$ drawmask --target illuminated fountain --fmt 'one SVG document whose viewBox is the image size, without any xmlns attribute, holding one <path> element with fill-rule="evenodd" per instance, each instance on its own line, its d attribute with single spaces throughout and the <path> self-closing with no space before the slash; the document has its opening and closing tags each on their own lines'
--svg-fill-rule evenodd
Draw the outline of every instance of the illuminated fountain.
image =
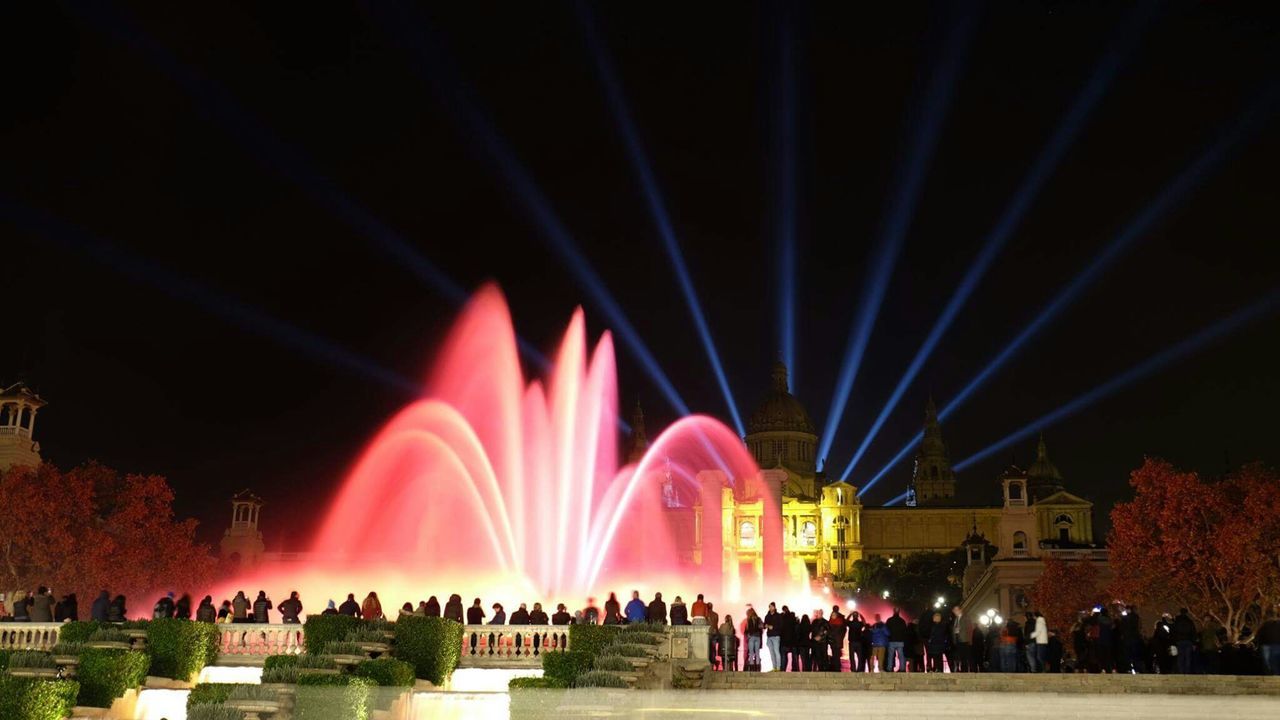
<svg viewBox="0 0 1280 720">
<path fill-rule="evenodd" d="M 761 600 L 765 588 L 783 598 L 796 589 L 783 564 L 779 480 L 761 472 L 738 436 L 720 422 L 704 415 L 681 418 L 658 437 L 639 462 L 619 468 L 616 378 L 612 340 L 606 332 L 589 352 L 582 310 L 574 312 L 546 380 L 526 381 L 518 360 L 515 336 L 506 301 L 497 287 L 485 286 L 472 298 L 453 328 L 428 379 L 425 396 L 404 408 L 375 436 L 354 465 L 330 507 L 305 563 L 261 567 L 231 584 L 246 591 L 300 589 L 309 610 L 318 610 L 325 599 L 377 590 L 389 616 L 403 602 L 456 593 L 506 605 L 522 602 L 566 603 L 575 609 L 588 596 L 602 597 L 614 589 L 625 604 L 630 589 L 689 597 L 701 591 L 718 600 Z M 726 557 L 721 540 L 725 490 L 763 499 L 759 556 L 745 573 L 735 557 Z"/>
</svg>

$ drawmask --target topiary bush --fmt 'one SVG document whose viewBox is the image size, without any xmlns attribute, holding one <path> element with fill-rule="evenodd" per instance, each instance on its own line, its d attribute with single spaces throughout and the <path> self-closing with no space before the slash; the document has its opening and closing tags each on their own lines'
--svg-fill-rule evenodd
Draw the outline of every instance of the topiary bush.
<svg viewBox="0 0 1280 720">
<path fill-rule="evenodd" d="M 620 643 L 615 643 L 607 648 L 605 653 L 608 654 L 634 658 L 645 658 L 649 656 L 645 646 L 640 644 Z"/>
<path fill-rule="evenodd" d="M 296 684 L 299 676 L 303 673 L 295 666 L 286 666 L 288 665 L 269 668 L 264 668 L 261 678 L 261 682 L 265 684 L 273 683 Z"/>
<path fill-rule="evenodd" d="M 199 704 L 188 708 L 186 720 L 243 720 L 244 713 L 234 708 L 220 704 Z"/>
<path fill-rule="evenodd" d="M 52 654 L 41 651 L 14 651 L 9 656 L 8 665 L 10 669 L 22 668 L 27 669 L 50 669 L 58 667 Z"/>
<path fill-rule="evenodd" d="M 573 687 L 578 688 L 586 688 L 590 687 L 603 688 L 628 688 L 629 686 L 627 682 L 616 674 L 609 672 L 593 670 L 580 675 L 574 680 Z"/>
<path fill-rule="evenodd" d="M 322 650 L 323 655 L 365 655 L 363 648 L 358 643 L 343 641 L 330 641 L 325 644 Z"/>
<path fill-rule="evenodd" d="M 61 641 L 54 645 L 51 651 L 54 656 L 78 656 L 86 647 L 84 643 L 78 642 L 65 642 Z"/>
<path fill-rule="evenodd" d="M 463 634 L 463 626 L 451 620 L 431 617 L 404 617 L 395 624 L 396 640 L 393 652 L 394 656 L 414 666 L 416 677 L 427 680 L 438 686 L 444 684 L 451 676 L 461 658 Z"/>
<path fill-rule="evenodd" d="M 189 693 L 186 703 L 189 717 L 192 709 L 199 705 L 214 704 L 220 704 L 225 702 L 235 685 L 228 683 L 201 683 L 194 686 Z"/>
<path fill-rule="evenodd" d="M 289 667 L 296 667 L 300 656 L 296 655 L 273 655 L 264 658 L 264 671 L 278 668 Z"/>
<path fill-rule="evenodd" d="M 65 623 L 58 627 L 58 642 L 77 643 L 82 643 L 88 640 L 91 635 L 104 625 L 96 621 L 75 621 Z"/>
<path fill-rule="evenodd" d="M 207 665 L 216 662 L 220 643 L 221 630 L 214 624 L 174 619 L 159 619 L 149 622 L 147 638 L 147 651 L 151 658 L 150 675 L 187 681 L 196 676 Z"/>
<path fill-rule="evenodd" d="M 296 667 L 301 670 L 316 669 L 332 670 L 338 667 L 333 658 L 321 655 L 305 655 L 297 657 Z"/>
<path fill-rule="evenodd" d="M 112 642 L 131 643 L 133 639 L 122 630 L 111 627 L 102 627 L 93 631 L 87 638 L 87 642 Z"/>
<path fill-rule="evenodd" d="M 0 671 L 7 669 L 8 665 L 8 661 L 12 651 L 6 650 L 0 650 Z"/>
<path fill-rule="evenodd" d="M 578 675 L 591 669 L 593 656 L 585 652 L 574 650 L 563 652 L 551 652 L 542 654 L 542 662 L 544 677 L 553 678 L 569 685 Z"/>
<path fill-rule="evenodd" d="M 293 716 L 294 720 L 368 720 L 368 702 L 371 688 L 376 687 L 371 679 L 350 675 L 335 675 L 303 674 L 298 679 Z"/>
<path fill-rule="evenodd" d="M 255 701 L 276 702 L 279 698 L 279 692 L 273 688 L 264 687 L 260 684 L 236 684 L 227 697 L 227 701 L 234 701 L 238 700 L 249 701 Z"/>
<path fill-rule="evenodd" d="M 597 670 L 615 672 L 634 672 L 635 670 L 631 663 L 624 656 L 616 655 L 601 655 L 596 657 L 591 668 Z"/>
<path fill-rule="evenodd" d="M 59 720 L 71 716 L 79 691 L 79 685 L 76 681 L 13 677 L 0 674 L 0 718 L 7 720 Z"/>
<path fill-rule="evenodd" d="M 415 683 L 415 671 L 414 666 L 407 662 L 390 658 L 381 658 L 372 660 L 366 660 L 356 665 L 353 672 L 356 676 L 368 678 L 380 686 L 389 687 L 413 687 Z"/>
<path fill-rule="evenodd" d="M 509 690 L 524 689 L 555 689 L 569 687 L 566 683 L 560 679 L 543 676 L 544 677 L 520 677 L 514 678 L 509 681 Z"/>
<path fill-rule="evenodd" d="M 604 625 L 576 625 L 569 625 L 569 648 L 573 650 L 587 653 L 593 656 L 599 654 L 602 649 L 610 644 L 623 632 L 623 628 L 636 626 Z"/>
<path fill-rule="evenodd" d="M 315 654 L 320 654 L 327 643 L 333 641 L 343 641 L 348 633 L 364 626 L 359 618 L 342 615 L 309 615 L 303 625 L 304 640 L 308 653 Z"/>
<path fill-rule="evenodd" d="M 651 646 L 657 646 L 666 640 L 665 636 L 649 633 L 625 633 L 619 640 L 631 644 L 639 644 Z"/>
<path fill-rule="evenodd" d="M 639 622 L 620 626 L 625 633 L 665 634 L 666 630 L 666 626 L 660 623 L 644 622 Z"/>
<path fill-rule="evenodd" d="M 381 631 L 370 629 L 357 629 L 348 632 L 343 639 L 347 642 L 360 643 L 386 643 L 387 639 Z"/>
<path fill-rule="evenodd" d="M 129 650 L 113 650 L 88 648 L 81 653 L 76 677 L 80 684 L 77 705 L 96 707 L 108 707 L 128 690 L 143 685 L 151 661 L 146 653 Z"/>
</svg>

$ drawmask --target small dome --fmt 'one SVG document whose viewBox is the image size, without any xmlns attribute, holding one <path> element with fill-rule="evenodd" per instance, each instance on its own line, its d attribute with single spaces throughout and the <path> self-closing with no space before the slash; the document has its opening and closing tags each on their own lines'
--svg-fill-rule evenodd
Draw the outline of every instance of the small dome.
<svg viewBox="0 0 1280 720">
<path fill-rule="evenodd" d="M 1063 479 L 1058 469 L 1048 458 L 1046 445 L 1042 434 L 1039 441 L 1036 461 L 1027 469 L 1027 477 L 1034 481 L 1051 481 L 1055 484 L 1060 484 Z"/>
<path fill-rule="evenodd" d="M 773 366 L 771 388 L 750 418 L 747 425 L 748 434 L 783 431 L 804 433 L 816 435 L 816 429 L 803 406 L 789 391 L 787 367 L 779 361 Z"/>
</svg>

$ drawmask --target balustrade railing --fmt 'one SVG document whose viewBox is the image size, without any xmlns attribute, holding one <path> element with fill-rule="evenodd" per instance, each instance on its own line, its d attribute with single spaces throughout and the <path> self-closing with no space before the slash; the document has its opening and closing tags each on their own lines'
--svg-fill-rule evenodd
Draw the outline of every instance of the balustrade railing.
<svg viewBox="0 0 1280 720">
<path fill-rule="evenodd" d="M 0 650 L 30 650 L 49 651 L 57 644 L 61 623 L 0 622 Z"/>
<path fill-rule="evenodd" d="M 540 668 L 542 655 L 549 652 L 563 652 L 568 649 L 569 639 L 568 626 L 540 625 L 467 625 L 464 629 L 462 653 L 460 667 L 478 667 L 488 665 L 527 665 Z"/>
<path fill-rule="evenodd" d="M 262 658 L 272 655 L 290 654 L 294 655 L 303 653 L 305 649 L 302 624 L 253 623 L 219 624 L 220 634 L 219 651 L 221 655 L 239 658 Z"/>
</svg>

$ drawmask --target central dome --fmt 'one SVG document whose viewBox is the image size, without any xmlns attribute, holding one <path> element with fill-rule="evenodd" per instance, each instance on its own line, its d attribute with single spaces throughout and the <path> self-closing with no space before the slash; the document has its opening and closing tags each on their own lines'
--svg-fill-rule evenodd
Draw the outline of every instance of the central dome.
<svg viewBox="0 0 1280 720">
<path fill-rule="evenodd" d="M 816 435 L 815 427 L 801 403 L 789 392 L 788 371 L 784 363 L 778 362 L 773 367 L 771 388 L 750 418 L 747 426 L 748 434 L 767 432 L 797 432 Z"/>
</svg>

